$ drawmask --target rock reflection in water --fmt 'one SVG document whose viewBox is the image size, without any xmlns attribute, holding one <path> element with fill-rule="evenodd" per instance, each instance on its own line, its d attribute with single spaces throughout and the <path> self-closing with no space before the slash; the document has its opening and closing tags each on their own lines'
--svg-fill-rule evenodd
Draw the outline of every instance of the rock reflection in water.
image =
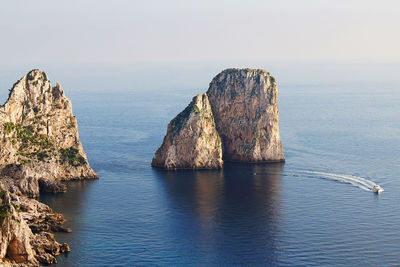
<svg viewBox="0 0 400 267">
<path fill-rule="evenodd" d="M 50 206 L 55 212 L 59 212 L 63 214 L 66 220 L 64 225 L 72 229 L 73 233 L 56 233 L 55 236 L 57 241 L 61 243 L 66 242 L 72 248 L 70 253 L 75 254 L 79 253 L 78 249 L 82 247 L 82 243 L 87 241 L 82 240 L 80 232 L 82 227 L 88 222 L 81 220 L 88 208 L 86 198 L 88 196 L 91 186 L 95 183 L 100 182 L 97 180 L 80 180 L 78 181 L 72 181 L 66 182 L 67 188 L 67 192 L 60 194 L 55 194 L 41 193 L 39 200 L 44 203 Z M 64 257 L 60 255 L 57 260 L 61 266 L 64 261 Z M 68 253 L 63 256 L 68 256 Z"/>
<path fill-rule="evenodd" d="M 257 164 L 228 164 L 224 166 L 223 170 L 211 171 L 156 171 L 165 186 L 165 197 L 171 211 L 170 216 L 174 216 L 174 223 L 170 224 L 172 234 L 178 240 L 186 239 L 189 235 L 192 239 L 186 241 L 194 251 L 182 256 L 193 257 L 201 255 L 206 259 L 205 263 L 212 263 L 221 262 L 221 256 L 226 263 L 255 262 L 267 262 L 274 263 L 277 259 L 278 238 L 280 227 L 280 182 L 283 163 Z M 187 252 L 187 247 L 181 249 Z M 181 246 L 186 246 L 184 241 Z"/>
</svg>

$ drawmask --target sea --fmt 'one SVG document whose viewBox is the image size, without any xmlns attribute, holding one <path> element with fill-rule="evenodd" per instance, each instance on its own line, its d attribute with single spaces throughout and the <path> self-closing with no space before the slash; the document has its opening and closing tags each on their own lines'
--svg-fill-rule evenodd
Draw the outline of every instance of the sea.
<svg viewBox="0 0 400 267">
<path fill-rule="evenodd" d="M 73 104 L 73 110 L 78 120 L 79 134 L 91 166 L 101 177 L 97 180 L 68 182 L 68 192 L 61 194 L 42 194 L 39 199 L 55 211 L 63 214 L 73 233 L 56 233 L 56 240 L 70 244 L 71 252 L 59 256 L 57 266 L 391 266 L 400 264 L 400 91 L 399 64 L 387 62 L 279 63 L 242 64 L 237 67 L 266 68 L 277 79 L 279 90 L 280 132 L 286 158 L 286 163 L 244 164 L 226 163 L 222 170 L 180 171 L 166 171 L 152 168 L 150 164 L 155 151 L 161 145 L 169 121 L 186 107 L 194 95 L 205 92 L 211 79 L 220 71 L 235 64 L 187 63 L 151 64 L 128 63 L 119 64 L 19 66 L 8 67 L 2 66 L 0 70 L 0 96 L 5 100 L 11 85 L 32 68 L 41 67 L 53 82 L 59 81 Z M 377 183 L 385 190 L 379 195 L 370 190 Z"/>
</svg>

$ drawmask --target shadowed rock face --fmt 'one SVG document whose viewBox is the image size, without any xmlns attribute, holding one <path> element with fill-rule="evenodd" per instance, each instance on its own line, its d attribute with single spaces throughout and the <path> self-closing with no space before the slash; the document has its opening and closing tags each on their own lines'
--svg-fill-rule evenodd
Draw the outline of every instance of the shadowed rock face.
<svg viewBox="0 0 400 267">
<path fill-rule="evenodd" d="M 22 216 L 16 209 L 16 205 L 12 201 L 9 193 L 7 192 L 0 191 L 0 223 L 1 227 L 0 236 L 0 263 L 4 263 L 4 258 L 6 258 L 17 263 L 32 263 L 36 265 L 37 263 L 34 252 L 30 244 L 30 240 L 32 232 L 25 221 L 23 220 Z"/>
<path fill-rule="evenodd" d="M 279 116 L 277 103 L 278 93 L 277 84 L 272 76 L 266 71 L 257 69 L 227 69 L 216 76 L 212 81 L 207 92 L 215 120 L 217 130 L 223 141 L 223 157 L 225 161 L 257 162 L 270 161 L 284 161 L 284 155 L 279 132 Z"/>
<path fill-rule="evenodd" d="M 222 167 L 222 155 L 221 140 L 216 130 L 213 116 L 209 102 L 206 94 L 199 94 L 193 98 L 192 102 L 188 106 L 169 123 L 167 133 L 161 146 L 156 152 L 151 165 L 155 167 L 160 167 L 168 169 L 213 169 Z"/>
<path fill-rule="evenodd" d="M 61 226 L 64 221 L 63 215 L 55 213 L 46 205 L 35 200 L 12 194 L 8 192 L 0 191 L 0 266 L 39 266 L 39 263 L 46 264 L 50 264 L 57 263 L 56 256 L 70 250 L 69 246 L 65 243 L 61 244 L 55 241 L 53 233 L 61 231 L 66 232 L 71 230 Z"/>
<path fill-rule="evenodd" d="M 280 161 L 285 160 L 279 132 L 279 117 L 277 103 L 278 92 L 276 80 L 267 72 L 263 70 L 243 69 L 227 69 L 216 76 L 212 81 L 206 94 L 195 97 L 190 105 L 174 119 L 170 123 L 162 146 L 158 149 L 152 162 L 152 166 L 162 167 L 168 169 L 191 168 L 195 169 L 204 168 L 219 168 L 223 165 L 219 151 L 223 150 L 223 160 L 228 161 L 253 162 Z M 222 143 L 218 140 L 221 136 Z"/>
<path fill-rule="evenodd" d="M 24 166 L 25 172 L 37 180 L 43 178 L 54 180 L 71 179 L 98 178 L 97 174 L 91 169 L 79 138 L 76 119 L 72 112 L 72 106 L 70 100 L 64 95 L 64 91 L 58 82 L 53 88 L 47 76 L 42 70 L 32 70 L 18 81 L 14 85 L 10 91 L 9 97 L 5 104 L 0 107 L 0 168 L 11 165 Z M 13 176 L 13 172 L 9 173 L 3 171 L 2 176 Z M 8 168 L 12 170 L 16 168 Z"/>
</svg>

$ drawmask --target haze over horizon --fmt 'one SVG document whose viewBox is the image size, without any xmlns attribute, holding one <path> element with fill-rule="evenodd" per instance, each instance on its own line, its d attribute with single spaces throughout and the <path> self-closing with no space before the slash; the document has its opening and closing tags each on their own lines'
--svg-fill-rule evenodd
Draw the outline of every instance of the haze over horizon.
<svg viewBox="0 0 400 267">
<path fill-rule="evenodd" d="M 24 265 L 31 260 L 33 265 L 58 263 L 52 266 L 317 266 L 398 266 L 400 261 L 400 105 L 400 0 L 394 0 L 130 0 L 32 0 L 3 1 L 0 11 L 0 223 L 0 264 Z"/>
<path fill-rule="evenodd" d="M 333 2 L 328 0 L 282 1 L 226 1 L 184 1 L 180 0 L 164 1 L 157 0 L 145 1 L 131 1 L 123 0 L 111 1 L 97 0 L 77 1 L 15 1 L 3 3 L 0 13 L 0 25 L 2 40 L 0 56 L 2 65 L 30 65 L 60 63 L 90 63 L 103 62 L 107 63 L 140 62 L 213 62 L 249 63 L 266 61 L 277 62 L 331 61 L 366 62 L 400 62 L 400 38 L 398 31 L 400 24 L 398 13 L 400 4 L 393 0 L 376 1 L 342 0 Z"/>
</svg>

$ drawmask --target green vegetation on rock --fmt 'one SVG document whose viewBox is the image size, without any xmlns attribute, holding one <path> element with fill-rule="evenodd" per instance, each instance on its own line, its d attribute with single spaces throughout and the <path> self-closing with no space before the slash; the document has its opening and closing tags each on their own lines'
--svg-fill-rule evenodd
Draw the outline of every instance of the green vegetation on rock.
<svg viewBox="0 0 400 267">
<path fill-rule="evenodd" d="M 21 212 L 21 206 L 17 204 L 11 203 L 16 211 L 19 212 Z"/>
<path fill-rule="evenodd" d="M 5 122 L 7 123 L 3 123 L 4 130 L 6 135 L 10 134 L 14 129 L 14 124 L 10 122 Z"/>
<path fill-rule="evenodd" d="M 171 122 L 172 131 L 176 133 L 179 133 L 182 128 L 183 124 L 187 121 L 189 117 L 191 112 L 194 111 L 194 106 L 193 100 L 185 109 L 174 118 Z"/>
<path fill-rule="evenodd" d="M 10 214 L 10 208 L 7 204 L 4 204 L 0 205 L 0 218 L 5 218 L 9 216 Z M 0 190 L 0 203 L 3 203 L 5 194 L 6 193 Z"/>
<path fill-rule="evenodd" d="M 80 155 L 78 150 L 76 148 L 70 147 L 71 148 L 64 149 L 60 149 L 61 158 L 61 163 L 67 163 L 74 167 L 86 165 L 87 163 L 85 159 L 82 155 Z"/>
<path fill-rule="evenodd" d="M 9 206 L 4 204 L 5 205 L 1 205 L 0 208 L 0 218 L 6 218 L 10 215 L 10 211 Z"/>
<path fill-rule="evenodd" d="M 38 129 L 36 129 L 30 125 L 26 126 L 22 126 L 20 123 L 16 124 L 9 122 L 3 123 L 4 130 L 6 135 L 12 135 L 9 137 L 10 143 L 14 146 L 18 146 L 19 164 L 26 164 L 32 160 L 36 159 L 40 161 L 45 161 L 46 158 L 49 158 L 53 151 L 56 151 L 54 143 L 47 135 L 38 133 Z"/>
</svg>

